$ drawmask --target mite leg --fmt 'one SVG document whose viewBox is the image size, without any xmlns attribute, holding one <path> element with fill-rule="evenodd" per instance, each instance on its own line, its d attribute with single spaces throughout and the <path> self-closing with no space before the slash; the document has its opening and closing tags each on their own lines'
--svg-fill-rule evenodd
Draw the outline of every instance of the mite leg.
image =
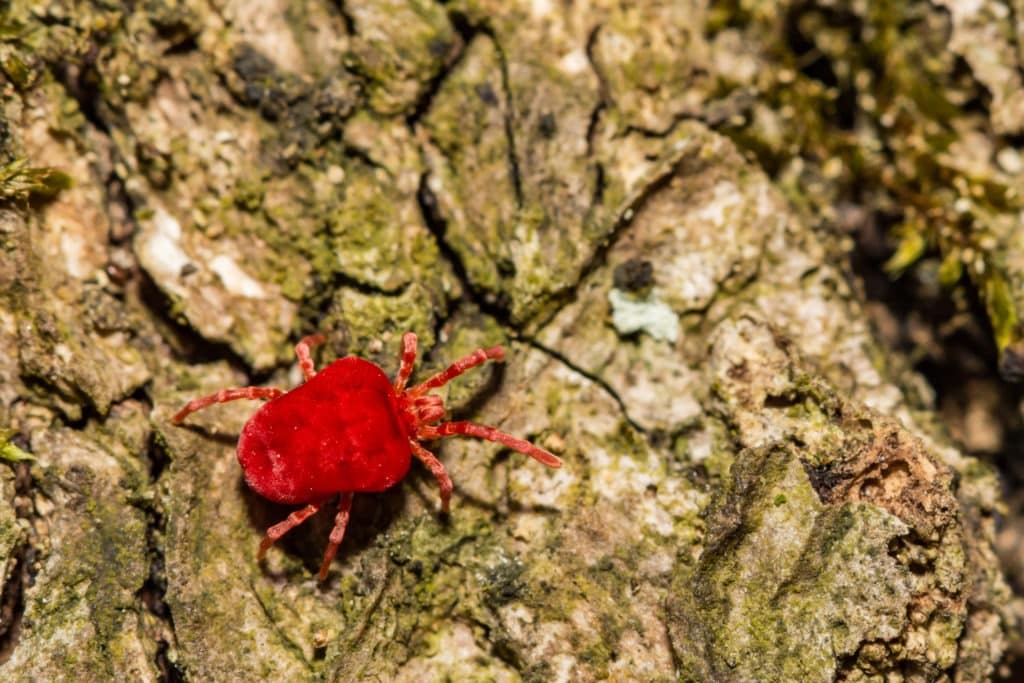
<svg viewBox="0 0 1024 683">
<path fill-rule="evenodd" d="M 192 400 L 188 404 L 172 417 L 172 422 L 178 424 L 190 414 L 206 408 L 214 404 L 227 402 L 240 399 L 272 399 L 284 394 L 282 390 L 271 387 L 245 387 L 234 389 L 225 389 L 208 396 Z"/>
<path fill-rule="evenodd" d="M 329 541 L 318 575 L 320 581 L 325 580 L 330 566 L 343 539 L 350 515 L 350 511 L 353 497 L 351 493 L 343 493 L 340 497 L 334 526 L 329 537 Z"/>
<path fill-rule="evenodd" d="M 450 501 L 453 485 L 451 480 L 441 462 L 429 451 L 416 442 L 411 441 L 410 443 L 415 456 L 423 462 L 435 477 L 440 487 L 441 509 L 443 513 L 448 513 L 450 508 Z"/>
<path fill-rule="evenodd" d="M 417 435 L 424 440 L 457 435 L 471 436 L 497 442 L 535 459 L 547 466 L 558 469 L 562 464 L 561 459 L 549 452 L 527 441 L 501 431 L 493 427 L 469 422 L 446 422 L 435 427 L 429 426 L 419 428 Z"/>
<path fill-rule="evenodd" d="M 307 519 L 318 511 L 320 504 L 310 504 L 299 510 L 294 511 L 283 521 L 270 527 L 267 531 L 265 537 L 261 542 L 257 554 L 257 559 L 263 559 L 268 549 L 280 538 L 286 533 L 297 526 L 301 524 Z"/>
<path fill-rule="evenodd" d="M 504 361 L 504 348 L 500 345 L 484 349 L 479 349 L 457 361 L 444 370 L 436 374 L 424 382 L 410 389 L 408 393 L 414 396 L 420 395 L 434 388 L 440 387 L 468 370 L 489 360 Z"/>
<path fill-rule="evenodd" d="M 400 367 L 394 383 L 394 387 L 397 394 L 402 394 L 411 375 L 415 363 L 417 352 L 417 337 L 413 332 L 408 332 L 403 335 L 402 342 L 403 346 L 400 358 Z"/>
<path fill-rule="evenodd" d="M 315 374 L 315 368 L 310 353 L 310 348 L 323 343 L 327 340 L 323 334 L 314 334 L 305 337 L 298 342 L 295 347 L 296 354 L 299 360 L 299 363 L 306 380 L 310 380 Z"/>
</svg>

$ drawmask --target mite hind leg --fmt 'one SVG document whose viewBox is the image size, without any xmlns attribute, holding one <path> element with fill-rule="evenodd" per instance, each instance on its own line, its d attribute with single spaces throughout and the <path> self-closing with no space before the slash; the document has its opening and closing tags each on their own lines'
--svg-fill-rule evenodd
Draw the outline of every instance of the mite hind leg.
<svg viewBox="0 0 1024 683">
<path fill-rule="evenodd" d="M 268 528 L 265 537 L 261 542 L 257 554 L 257 559 L 263 559 L 268 549 L 287 532 L 300 525 L 319 510 L 321 504 L 309 504 L 303 508 L 292 512 L 285 520 Z"/>
<path fill-rule="evenodd" d="M 223 403 L 241 399 L 273 399 L 285 393 L 280 389 L 271 387 L 254 387 L 248 387 L 222 390 L 210 395 L 192 400 L 172 417 L 172 422 L 179 425 L 188 415 L 218 403 Z"/>
<path fill-rule="evenodd" d="M 328 543 L 318 575 L 318 579 L 322 581 L 326 579 L 331 564 L 344 537 L 350 515 L 350 511 L 353 497 L 351 493 L 343 493 L 340 497 L 334 526 L 331 532 Z"/>
</svg>

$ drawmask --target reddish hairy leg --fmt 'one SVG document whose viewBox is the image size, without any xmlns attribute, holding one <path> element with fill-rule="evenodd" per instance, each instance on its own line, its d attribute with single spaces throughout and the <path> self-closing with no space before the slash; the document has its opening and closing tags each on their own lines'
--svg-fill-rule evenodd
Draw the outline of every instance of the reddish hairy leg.
<svg viewBox="0 0 1024 683">
<path fill-rule="evenodd" d="M 436 374 L 422 383 L 409 389 L 407 393 L 413 397 L 419 396 L 432 389 L 442 386 L 470 369 L 490 360 L 504 361 L 504 349 L 500 344 L 486 349 L 479 349 L 453 363 L 444 370 Z"/>
<path fill-rule="evenodd" d="M 413 454 L 424 463 L 435 477 L 440 487 L 441 509 L 443 513 L 448 513 L 450 508 L 450 502 L 453 485 L 451 480 L 441 462 L 428 450 L 415 441 L 410 441 Z"/>
<path fill-rule="evenodd" d="M 340 497 L 334 526 L 329 537 L 329 542 L 317 577 L 321 581 L 326 579 L 330 566 L 343 539 L 349 519 L 353 495 L 350 493 L 343 493 Z"/>
<path fill-rule="evenodd" d="M 214 394 L 200 398 L 194 399 L 172 417 L 172 422 L 178 424 L 190 414 L 206 408 L 214 404 L 227 402 L 242 399 L 272 399 L 284 394 L 282 390 L 271 387 L 243 387 L 245 388 L 227 389 L 219 391 Z"/>
<path fill-rule="evenodd" d="M 562 464 L 561 459 L 549 452 L 529 442 L 489 426 L 468 422 L 450 422 L 437 425 L 420 424 L 416 431 L 416 439 L 427 440 L 459 435 L 469 436 L 494 441 L 534 458 L 546 466 L 558 469 Z M 504 349 L 500 344 L 486 349 L 479 349 L 457 361 L 422 383 L 407 390 L 404 395 L 416 400 L 432 389 L 442 386 L 470 369 L 490 360 L 504 361 Z M 433 472 L 442 486 L 442 506 L 446 510 L 442 477 L 450 484 L 450 480 L 438 460 L 426 449 L 414 447 L 413 451 Z M 402 370 L 406 370 L 406 361 L 410 346 L 406 339 L 411 336 L 411 350 L 415 357 L 415 334 L 406 333 Z M 399 372 L 403 387 L 408 375 L 403 376 Z M 412 372 L 410 360 L 408 371 Z"/>
<path fill-rule="evenodd" d="M 400 358 L 400 367 L 394 383 L 395 393 L 400 395 L 404 392 L 408 381 L 412 373 L 416 359 L 417 351 L 417 337 L 413 332 L 408 332 L 403 335 L 403 346 Z"/>
<path fill-rule="evenodd" d="M 417 430 L 417 436 L 424 440 L 434 439 L 458 435 L 470 436 L 500 443 L 519 452 L 534 458 L 543 464 L 553 468 L 559 468 L 562 464 L 561 459 L 549 452 L 527 441 L 501 431 L 493 427 L 469 422 L 447 422 L 434 426 L 424 425 Z"/>
<path fill-rule="evenodd" d="M 280 538 L 289 531 L 302 523 L 319 510 L 321 503 L 312 504 L 312 503 L 303 508 L 292 512 L 285 520 L 268 528 L 265 537 L 261 542 L 257 554 L 257 559 L 263 559 L 268 549 Z"/>
<path fill-rule="evenodd" d="M 298 342 L 295 347 L 295 351 L 298 358 L 300 366 L 307 382 L 316 374 L 314 364 L 311 358 L 310 348 L 323 343 L 327 340 L 323 334 L 313 334 L 305 337 Z"/>
<path fill-rule="evenodd" d="M 338 510 L 335 520 L 335 524 L 329 537 L 329 541 L 318 575 L 319 580 L 324 580 L 328 573 L 329 568 L 343 539 L 348 522 L 353 497 L 351 493 L 345 493 L 340 495 Z M 304 522 L 318 511 L 323 503 L 314 503 L 294 511 L 283 521 L 269 528 L 260 544 L 257 554 L 257 559 L 262 560 L 271 546 L 285 534 Z"/>
</svg>

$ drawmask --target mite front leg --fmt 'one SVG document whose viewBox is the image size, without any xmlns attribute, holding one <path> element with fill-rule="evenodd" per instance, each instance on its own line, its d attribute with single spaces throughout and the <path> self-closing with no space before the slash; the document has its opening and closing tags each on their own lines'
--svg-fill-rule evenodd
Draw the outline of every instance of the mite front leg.
<svg viewBox="0 0 1024 683">
<path fill-rule="evenodd" d="M 420 384 L 409 389 L 408 393 L 414 397 L 419 396 L 432 389 L 442 386 L 470 369 L 490 360 L 503 362 L 505 350 L 500 344 L 486 349 L 479 349 L 449 365 L 446 369 L 436 374 Z"/>
<path fill-rule="evenodd" d="M 410 441 L 414 455 L 424 463 L 435 477 L 440 487 L 441 509 L 442 513 L 448 513 L 450 508 L 450 501 L 453 485 L 450 478 L 441 462 L 429 451 L 416 442 Z"/>
<path fill-rule="evenodd" d="M 408 332 L 403 335 L 402 343 L 403 345 L 400 361 L 400 367 L 394 382 L 395 393 L 401 395 L 404 391 L 413 370 L 417 354 L 417 337 L 413 332 Z"/>
<path fill-rule="evenodd" d="M 206 408 L 214 404 L 227 402 L 242 399 L 272 399 L 282 395 L 284 391 L 271 387 L 243 387 L 245 388 L 225 389 L 205 397 L 194 399 L 172 417 L 172 423 L 179 424 L 190 414 Z"/>
<path fill-rule="evenodd" d="M 525 440 L 501 431 L 493 427 L 470 422 L 459 422 L 444 422 L 436 426 L 423 426 L 418 429 L 417 436 L 424 440 L 434 439 L 458 435 L 475 437 L 499 443 L 531 457 L 551 468 L 559 468 L 562 464 L 561 459 L 549 452 Z"/>
<path fill-rule="evenodd" d="M 342 493 L 339 500 L 338 511 L 335 520 L 335 524 L 329 537 L 329 542 L 317 578 L 322 582 L 326 579 L 330 566 L 343 539 L 349 519 L 353 495 L 349 493 Z"/>
<path fill-rule="evenodd" d="M 326 340 L 325 336 L 321 334 L 314 334 L 305 337 L 297 343 L 295 349 L 299 362 L 300 366 L 307 382 L 316 374 L 310 351 L 311 347 L 324 343 Z"/>
</svg>

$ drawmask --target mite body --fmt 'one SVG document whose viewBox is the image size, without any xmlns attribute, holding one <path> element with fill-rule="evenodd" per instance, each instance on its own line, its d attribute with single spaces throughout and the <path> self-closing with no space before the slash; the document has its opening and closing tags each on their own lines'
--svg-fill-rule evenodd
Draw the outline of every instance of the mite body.
<svg viewBox="0 0 1024 683">
<path fill-rule="evenodd" d="M 468 422 L 440 422 L 446 412 L 441 397 L 427 393 L 488 360 L 504 361 L 504 349 L 500 346 L 475 351 L 419 385 L 406 388 L 417 354 L 417 337 L 411 332 L 404 335 L 400 369 L 393 383 L 377 365 L 356 357 L 343 357 L 317 374 L 310 356 L 310 347 L 325 341 L 322 335 L 307 336 L 297 344 L 296 351 L 306 382 L 291 391 L 261 387 L 230 388 L 190 402 L 171 419 L 177 424 L 192 413 L 217 403 L 241 399 L 269 399 L 247 422 L 239 438 L 237 453 L 247 484 L 261 496 L 278 503 L 305 506 L 269 529 L 258 550 L 261 558 L 275 541 L 310 517 L 329 499 L 339 494 L 338 511 L 318 577 L 323 581 L 346 529 L 353 494 L 384 491 L 405 478 L 414 456 L 425 464 L 439 482 L 442 510 L 449 510 L 452 483 L 441 462 L 419 442 L 457 435 L 471 436 L 498 442 L 532 457 L 550 467 L 561 467 L 561 460 L 544 449 L 489 426 Z"/>
</svg>

